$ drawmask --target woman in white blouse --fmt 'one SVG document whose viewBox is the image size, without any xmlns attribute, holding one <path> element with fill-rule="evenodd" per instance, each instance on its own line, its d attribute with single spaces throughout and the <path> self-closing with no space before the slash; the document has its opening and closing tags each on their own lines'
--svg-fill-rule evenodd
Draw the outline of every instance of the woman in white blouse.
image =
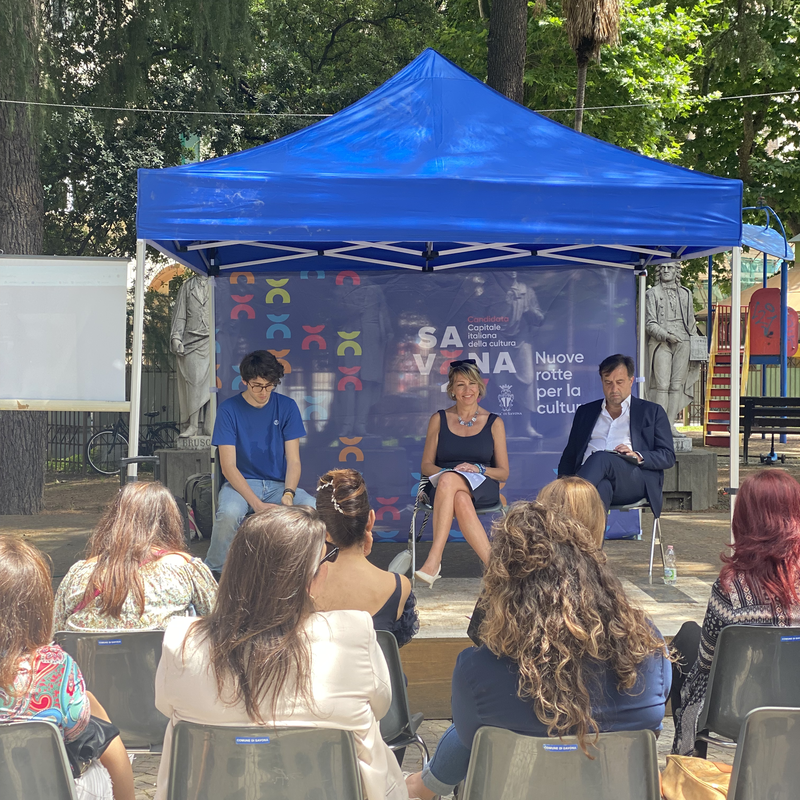
<svg viewBox="0 0 800 800">
<path fill-rule="evenodd" d="M 397 760 L 382 740 L 378 721 L 388 710 L 391 700 L 390 678 L 368 612 L 358 611 L 315 612 L 313 595 L 325 582 L 328 562 L 335 560 L 338 550 L 325 541 L 325 528 L 315 510 L 304 506 L 276 506 L 246 519 L 235 536 L 222 574 L 216 608 L 202 619 L 174 619 L 167 628 L 156 680 L 156 706 L 171 720 L 167 728 L 155 800 L 166 798 L 173 724 L 180 720 L 219 725 L 309 726 L 353 731 L 366 800 L 406 800 L 408 795 Z"/>
</svg>

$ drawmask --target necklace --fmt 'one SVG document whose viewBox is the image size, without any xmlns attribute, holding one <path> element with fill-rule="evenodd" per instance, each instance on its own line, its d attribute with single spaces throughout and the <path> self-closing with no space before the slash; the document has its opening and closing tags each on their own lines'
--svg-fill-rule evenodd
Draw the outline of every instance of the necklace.
<svg viewBox="0 0 800 800">
<path fill-rule="evenodd" d="M 477 419 L 478 415 L 477 410 L 473 416 L 470 421 L 465 421 L 461 419 L 460 415 L 457 414 L 458 421 L 461 426 L 472 427 Z"/>
</svg>

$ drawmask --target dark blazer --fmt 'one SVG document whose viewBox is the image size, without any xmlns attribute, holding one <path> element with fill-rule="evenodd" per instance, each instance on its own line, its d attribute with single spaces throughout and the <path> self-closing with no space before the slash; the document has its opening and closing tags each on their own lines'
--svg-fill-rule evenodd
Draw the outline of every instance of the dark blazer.
<svg viewBox="0 0 800 800">
<path fill-rule="evenodd" d="M 631 396 L 630 413 L 631 449 L 640 454 L 643 460 L 639 467 L 642 471 L 648 500 L 656 516 L 660 516 L 663 504 L 662 490 L 663 482 L 663 472 L 674 465 L 675 457 L 672 434 L 666 413 L 660 405 Z M 590 440 L 594 426 L 601 412 L 603 399 L 580 405 L 576 411 L 569 437 L 558 466 L 558 475 L 575 475 L 582 464 L 583 457 Z"/>
</svg>

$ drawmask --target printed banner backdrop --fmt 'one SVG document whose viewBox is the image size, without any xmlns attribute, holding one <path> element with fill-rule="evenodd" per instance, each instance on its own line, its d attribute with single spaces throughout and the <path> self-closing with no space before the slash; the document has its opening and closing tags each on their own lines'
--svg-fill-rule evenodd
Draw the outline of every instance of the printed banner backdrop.
<svg viewBox="0 0 800 800">
<path fill-rule="evenodd" d="M 532 498 L 553 477 L 577 406 L 602 395 L 596 365 L 611 352 L 635 353 L 635 281 L 629 269 L 585 268 L 574 269 L 468 270 L 428 273 L 402 271 L 265 273 L 236 272 L 215 278 L 218 402 L 243 390 L 237 366 L 248 351 L 268 349 L 285 365 L 286 374 L 278 391 L 296 400 L 308 431 L 301 443 L 302 487 L 314 494 L 317 477 L 332 468 L 351 466 L 364 474 L 377 518 L 376 539 L 406 541 L 420 472 L 421 457 L 429 418 L 439 409 L 453 405 L 444 392 L 450 360 L 476 358 L 488 389 L 481 406 L 503 417 L 507 434 L 511 475 L 501 494 L 509 501 Z"/>
</svg>

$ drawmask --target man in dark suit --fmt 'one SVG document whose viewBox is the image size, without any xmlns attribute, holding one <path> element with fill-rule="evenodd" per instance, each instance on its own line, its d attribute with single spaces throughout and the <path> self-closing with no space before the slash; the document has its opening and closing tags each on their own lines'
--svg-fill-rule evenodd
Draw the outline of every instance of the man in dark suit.
<svg viewBox="0 0 800 800">
<path fill-rule="evenodd" d="M 595 485 L 607 510 L 612 505 L 630 504 L 647 497 L 655 516 L 660 516 L 663 502 L 662 494 L 663 472 L 674 465 L 675 458 L 671 428 L 666 414 L 660 405 L 631 396 L 634 373 L 633 359 L 620 353 L 604 359 L 599 368 L 605 398 L 582 405 L 577 409 L 566 447 L 559 462 L 558 475 L 578 475 Z"/>
</svg>

